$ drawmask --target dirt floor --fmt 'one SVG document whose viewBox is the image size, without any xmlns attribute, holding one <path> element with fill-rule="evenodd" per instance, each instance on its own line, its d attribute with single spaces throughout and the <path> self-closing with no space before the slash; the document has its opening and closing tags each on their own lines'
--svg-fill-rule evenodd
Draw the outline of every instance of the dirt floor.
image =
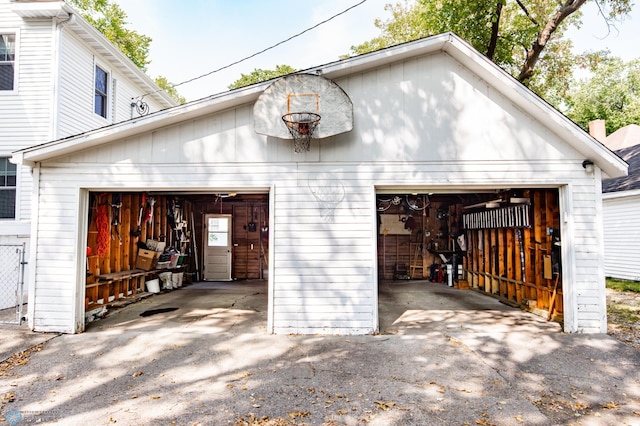
<svg viewBox="0 0 640 426">
<path fill-rule="evenodd" d="M 634 292 L 624 292 L 611 289 L 607 289 L 608 332 L 608 334 L 620 341 L 633 347 L 640 350 L 640 293 Z"/>
</svg>

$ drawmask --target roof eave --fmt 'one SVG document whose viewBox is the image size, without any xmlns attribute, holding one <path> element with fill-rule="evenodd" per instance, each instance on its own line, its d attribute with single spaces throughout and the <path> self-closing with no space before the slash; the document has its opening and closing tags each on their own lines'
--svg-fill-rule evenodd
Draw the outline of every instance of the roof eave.
<svg viewBox="0 0 640 426">
<path fill-rule="evenodd" d="M 73 136 L 24 149 L 13 153 L 11 161 L 17 164 L 32 166 L 36 163 L 47 160 L 51 158 L 69 154 L 78 150 L 97 146 L 114 141 L 128 138 L 150 130 L 156 129 L 159 125 L 166 126 L 192 119 L 205 115 L 251 102 L 256 100 L 266 84 L 253 86 L 191 102 L 183 105 L 111 125 Z"/>
<path fill-rule="evenodd" d="M 121 71 L 127 77 L 143 88 L 147 95 L 154 99 L 165 108 L 169 108 L 177 105 L 177 102 L 167 93 L 158 87 L 152 79 L 128 58 L 101 33 L 80 15 L 76 13 L 76 18 L 69 26 L 84 42 L 90 46 L 107 59 L 119 65 Z"/>
<path fill-rule="evenodd" d="M 94 49 L 100 54 L 117 65 L 122 73 L 141 87 L 144 91 L 164 108 L 176 106 L 177 102 L 167 93 L 156 85 L 154 81 L 130 60 L 74 9 L 63 1 L 37 2 L 12 2 L 11 7 L 12 11 L 24 19 L 41 19 L 45 18 L 62 20 L 66 20 L 66 28 L 70 29 L 88 45 Z M 76 17 L 69 20 L 72 16 Z"/>
<path fill-rule="evenodd" d="M 317 72 L 328 78 L 333 79 L 379 67 L 394 62 L 419 55 L 442 51 L 476 72 L 489 84 L 517 106 L 548 127 L 588 159 L 592 161 L 607 175 L 611 177 L 626 176 L 628 164 L 566 117 L 453 33 L 445 33 L 439 35 L 394 46 L 371 53 L 350 58 L 308 69 L 301 72 Z M 155 117 L 139 118 L 43 146 L 25 150 L 24 161 L 41 161 L 54 155 L 63 155 L 81 143 L 87 148 L 116 139 L 127 137 L 154 127 L 160 122 L 164 125 L 172 124 L 181 120 L 193 118 L 256 99 L 259 95 L 272 81 L 265 82 L 222 93 L 154 114 Z"/>
</svg>

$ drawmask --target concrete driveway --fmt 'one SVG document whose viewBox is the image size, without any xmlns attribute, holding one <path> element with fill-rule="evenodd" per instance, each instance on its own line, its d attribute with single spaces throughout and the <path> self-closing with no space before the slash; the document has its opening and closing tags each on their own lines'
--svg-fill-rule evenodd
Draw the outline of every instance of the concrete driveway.
<svg viewBox="0 0 640 426">
<path fill-rule="evenodd" d="M 34 423 L 74 425 L 218 425 L 223 424 L 284 425 L 290 424 L 327 425 L 467 425 L 625 425 L 640 424 L 640 352 L 604 335 L 569 335 L 561 333 L 559 326 L 480 294 L 422 281 L 385 282 L 380 285 L 380 335 L 371 336 L 303 336 L 266 334 L 267 288 L 265 281 L 225 283 L 199 283 L 122 308 L 110 317 L 90 324 L 84 334 L 59 336 L 47 341 L 42 350 L 33 352 L 27 364 L 9 369 L 11 375 L 0 377 L 1 414 L 16 425 Z M 142 317 L 144 311 L 156 314 Z"/>
</svg>

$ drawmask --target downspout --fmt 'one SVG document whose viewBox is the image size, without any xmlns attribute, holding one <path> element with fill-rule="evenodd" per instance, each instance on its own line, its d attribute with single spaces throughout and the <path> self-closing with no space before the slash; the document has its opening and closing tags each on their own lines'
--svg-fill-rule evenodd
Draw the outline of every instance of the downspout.
<svg viewBox="0 0 640 426">
<path fill-rule="evenodd" d="M 60 87 L 61 83 L 60 76 L 61 75 L 60 70 L 61 65 L 60 61 L 61 55 L 62 32 L 64 27 L 74 23 L 76 19 L 76 15 L 71 13 L 68 18 L 60 21 L 53 20 L 54 32 L 54 36 L 52 66 L 51 75 L 52 75 L 51 108 L 51 126 L 49 140 L 55 140 L 59 138 L 58 130 L 59 132 L 60 108 Z"/>
<path fill-rule="evenodd" d="M 27 317 L 29 329 L 35 331 L 35 308 L 36 286 L 36 279 L 37 271 L 36 266 L 37 250 L 39 215 L 39 200 L 40 178 L 40 163 L 31 165 L 33 178 L 31 204 L 31 237 L 29 243 L 29 258 L 28 263 L 29 267 L 28 284 L 28 310 Z"/>
</svg>

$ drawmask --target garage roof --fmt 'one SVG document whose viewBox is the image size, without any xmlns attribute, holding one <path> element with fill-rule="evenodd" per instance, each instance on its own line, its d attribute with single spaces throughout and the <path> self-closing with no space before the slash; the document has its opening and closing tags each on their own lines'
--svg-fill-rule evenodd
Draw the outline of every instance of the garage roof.
<svg viewBox="0 0 640 426">
<path fill-rule="evenodd" d="M 627 175 L 627 164 L 611 151 L 550 105 L 476 50 L 469 44 L 453 33 L 444 33 L 319 66 L 300 72 L 319 73 L 329 79 L 335 79 L 369 70 L 422 55 L 441 52 L 449 55 L 474 72 L 515 105 L 546 126 L 588 159 L 592 161 L 610 177 L 618 177 Z M 161 127 L 192 119 L 236 106 L 253 102 L 273 81 L 266 81 L 257 84 L 211 96 L 148 115 L 113 125 L 15 152 L 12 160 L 20 164 L 29 165 L 80 150 L 118 140 Z"/>
</svg>

